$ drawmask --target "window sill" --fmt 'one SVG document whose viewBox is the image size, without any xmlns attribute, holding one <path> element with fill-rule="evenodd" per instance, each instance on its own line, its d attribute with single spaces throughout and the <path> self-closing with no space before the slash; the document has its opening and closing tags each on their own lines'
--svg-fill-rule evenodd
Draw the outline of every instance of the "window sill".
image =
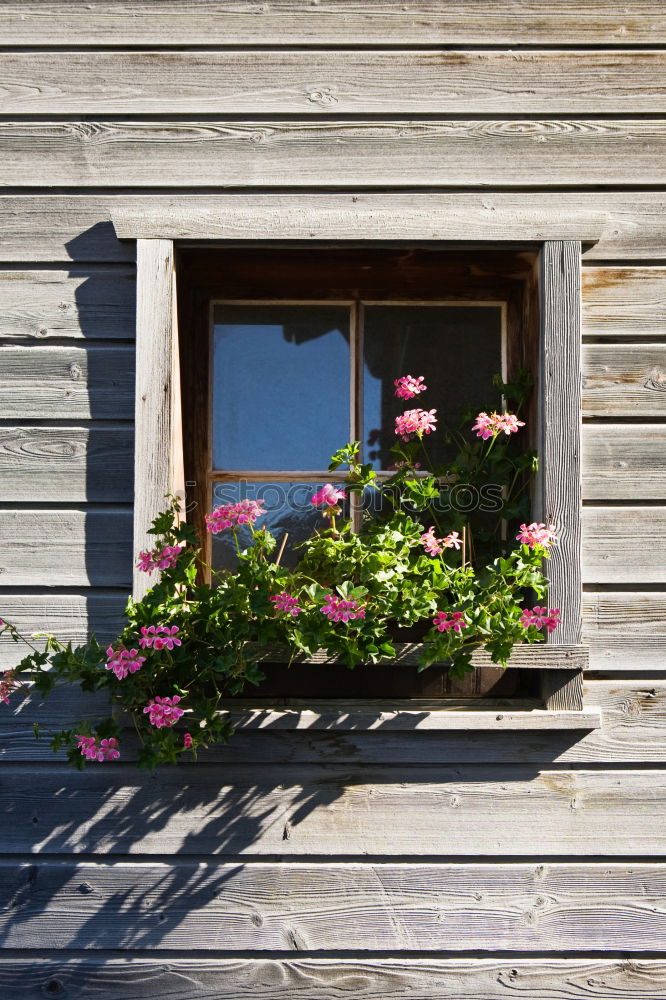
<svg viewBox="0 0 666 1000">
<path fill-rule="evenodd" d="M 415 731 L 487 730 L 500 731 L 527 730 L 592 730 L 602 727 L 602 713 L 599 707 L 586 707 L 582 711 L 566 710 L 546 710 L 534 701 L 477 700 L 473 702 L 404 700 L 348 700 L 330 699 L 317 703 L 295 699 L 272 700 L 249 699 L 237 701 L 227 714 L 237 730 L 272 729 L 291 731 L 303 730 L 368 731 L 374 730 Z"/>
</svg>

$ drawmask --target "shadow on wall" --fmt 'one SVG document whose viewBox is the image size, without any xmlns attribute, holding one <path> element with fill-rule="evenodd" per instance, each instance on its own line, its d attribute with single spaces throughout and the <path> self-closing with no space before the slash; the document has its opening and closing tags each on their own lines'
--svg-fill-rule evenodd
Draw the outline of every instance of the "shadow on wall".
<svg viewBox="0 0 666 1000">
<path fill-rule="evenodd" d="M 86 608 L 89 627 L 102 640 L 112 639 L 122 626 L 122 612 L 131 590 L 133 557 L 132 546 L 134 431 L 135 274 L 133 268 L 124 264 L 75 264 L 70 271 L 71 277 L 86 278 L 76 284 L 75 300 L 87 372 L 87 384 L 90 425 L 86 451 L 84 536 L 85 544 L 83 576 L 91 589 L 86 594 Z M 112 223 L 107 221 L 98 223 L 65 245 L 73 261 L 102 260 L 117 261 L 119 244 Z M 129 265 L 134 259 L 134 246 L 126 244 Z"/>
<path fill-rule="evenodd" d="M 313 764 L 288 767 L 269 765 L 182 766 L 148 774 L 101 764 L 81 774 L 48 768 L 32 776 L 26 789 L 24 770 L 6 769 L 4 813 L 10 822 L 3 840 L 6 852 L 47 854 L 49 859 L 7 868 L 0 891 L 2 943 L 6 947 L 38 947 L 47 937 L 52 948 L 132 948 L 177 947 L 190 949 L 280 947 L 275 924 L 264 928 L 256 899 L 284 907 L 287 888 L 269 884 L 278 875 L 245 868 L 250 861 L 315 860 L 322 857 L 414 856 L 478 854 L 488 838 L 488 801 L 495 801 L 493 836 L 509 837 L 506 818 L 511 810 L 526 813 L 535 807 L 525 790 L 547 797 L 542 828 L 550 839 L 576 787 L 576 774 L 559 773 L 555 790 L 530 767 L 505 767 L 499 774 L 491 767 L 329 767 Z M 199 942 L 178 929 L 186 922 L 189 934 L 197 922 L 211 937 Z M 313 946 L 285 938 L 282 947 L 289 951 Z M 77 870 L 73 853 L 89 856 Z M 515 831 L 522 820 L 518 816 L 507 824 Z M 309 891 L 306 876 L 302 892 Z"/>
</svg>

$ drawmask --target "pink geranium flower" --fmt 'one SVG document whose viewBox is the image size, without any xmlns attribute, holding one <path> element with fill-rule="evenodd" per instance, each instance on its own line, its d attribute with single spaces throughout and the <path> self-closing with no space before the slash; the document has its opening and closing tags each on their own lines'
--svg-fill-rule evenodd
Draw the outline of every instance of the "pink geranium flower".
<svg viewBox="0 0 666 1000">
<path fill-rule="evenodd" d="M 7 704 L 9 704 L 9 695 L 19 687 L 19 685 L 13 670 L 6 670 L 0 678 L 0 702 Z"/>
<path fill-rule="evenodd" d="M 329 595 L 321 609 L 322 613 L 328 617 L 330 621 L 335 622 L 352 620 L 365 618 L 365 608 L 356 601 L 343 599 L 334 595 Z"/>
<path fill-rule="evenodd" d="M 493 438 L 503 431 L 507 435 L 518 432 L 519 428 L 525 426 L 524 422 L 520 421 L 516 415 L 508 413 L 500 414 L 496 412 L 488 414 L 484 411 L 479 413 L 474 424 L 471 429 L 477 432 L 477 436 L 485 440 Z"/>
<path fill-rule="evenodd" d="M 416 378 L 410 375 L 406 375 L 394 380 L 395 390 L 395 396 L 399 398 L 410 399 L 428 388 L 424 383 L 424 375 Z"/>
<path fill-rule="evenodd" d="M 521 524 L 519 532 L 516 537 L 517 540 L 531 548 L 540 545 L 547 549 L 556 539 L 555 527 L 552 525 L 547 526 L 543 523 L 534 522 L 529 525 Z"/>
<path fill-rule="evenodd" d="M 545 627 L 549 633 L 553 632 L 560 623 L 560 609 L 548 609 L 544 607 L 535 606 L 532 610 L 524 609 L 521 615 L 520 622 L 524 628 L 534 626 L 539 629 Z"/>
<path fill-rule="evenodd" d="M 92 736 L 87 736 L 78 734 L 76 737 L 77 741 L 77 747 L 86 760 L 96 760 L 100 762 L 108 760 L 113 760 L 120 757 L 117 739 L 113 738 L 103 739 L 98 743 L 96 737 Z"/>
<path fill-rule="evenodd" d="M 165 569 L 174 567 L 180 554 L 184 547 L 179 545 L 175 546 L 168 545 L 161 548 L 157 547 L 150 551 L 143 551 L 139 553 L 137 564 L 138 568 L 144 572 L 152 573 L 154 569 Z"/>
<path fill-rule="evenodd" d="M 338 505 L 339 501 L 346 498 L 346 493 L 344 490 L 335 488 L 332 484 L 327 483 L 317 492 L 311 497 L 311 503 L 315 506 L 322 506 L 333 507 Z"/>
<path fill-rule="evenodd" d="M 453 548 L 460 551 L 462 541 L 457 531 L 453 531 L 443 539 L 441 541 L 444 548 Z"/>
<path fill-rule="evenodd" d="M 431 556 L 440 556 L 445 549 L 454 548 L 459 551 L 462 541 L 458 532 L 454 531 L 443 538 L 436 538 L 434 534 L 434 527 L 430 527 L 426 533 L 422 535 L 420 539 L 426 550 Z"/>
<path fill-rule="evenodd" d="M 460 633 L 463 628 L 467 627 L 467 623 L 464 620 L 464 616 L 462 612 L 443 612 L 441 611 L 436 613 L 433 619 L 433 624 L 437 630 L 441 632 L 453 630 L 455 632 Z"/>
<path fill-rule="evenodd" d="M 110 646 L 107 650 L 107 654 L 108 660 L 105 666 L 107 670 L 112 670 L 118 679 L 122 680 L 130 673 L 134 673 L 141 668 L 146 658 L 138 655 L 138 649 L 127 649 L 121 646 L 117 651 Z"/>
<path fill-rule="evenodd" d="M 235 528 L 247 524 L 253 524 L 257 518 L 266 513 L 263 500 L 256 500 L 245 499 L 235 503 L 218 506 L 210 513 L 205 516 L 207 530 L 211 533 L 216 534 L 227 528 Z"/>
<path fill-rule="evenodd" d="M 147 706 L 143 709 L 143 713 L 149 715 L 149 723 L 157 728 L 173 726 L 184 713 L 183 709 L 177 707 L 181 699 L 177 694 L 172 697 L 161 697 L 157 696 L 149 702 Z"/>
<path fill-rule="evenodd" d="M 141 629 L 141 637 L 138 644 L 143 648 L 153 648 L 158 651 L 165 648 L 171 650 L 176 646 L 182 646 L 181 640 L 177 637 L 180 630 L 178 626 L 143 626 Z"/>
<path fill-rule="evenodd" d="M 270 601 L 274 603 L 276 610 L 285 612 L 295 617 L 303 610 L 298 605 L 298 599 L 285 592 L 281 593 L 270 597 Z"/>
<path fill-rule="evenodd" d="M 518 432 L 519 428 L 525 426 L 525 423 L 519 420 L 516 414 L 505 413 L 497 418 L 497 427 L 507 435 Z"/>
<path fill-rule="evenodd" d="M 441 540 L 435 537 L 434 532 L 435 528 L 431 526 L 426 533 L 423 534 L 420 539 L 428 554 L 432 556 L 440 556 L 444 550 Z"/>
<path fill-rule="evenodd" d="M 192 737 L 190 733 L 185 733 L 183 736 L 183 745 L 185 749 L 191 749 L 193 744 Z"/>
<path fill-rule="evenodd" d="M 410 410 L 395 418 L 395 433 L 400 436 L 403 441 L 409 441 L 415 435 L 421 437 L 425 434 L 430 434 L 436 427 L 436 408 L 429 411 L 418 409 Z"/>
</svg>

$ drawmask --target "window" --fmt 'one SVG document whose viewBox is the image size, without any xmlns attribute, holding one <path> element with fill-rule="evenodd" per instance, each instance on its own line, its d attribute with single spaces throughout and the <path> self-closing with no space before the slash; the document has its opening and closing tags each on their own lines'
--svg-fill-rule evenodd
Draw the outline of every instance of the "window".
<svg viewBox="0 0 666 1000">
<path fill-rule="evenodd" d="M 580 245 L 574 237 L 601 231 L 601 223 L 582 216 L 576 220 L 506 219 L 506 233 L 522 241 L 520 250 L 489 248 L 488 238 L 479 219 L 473 218 L 462 227 L 454 212 L 450 221 L 437 205 L 428 217 L 426 239 L 449 232 L 451 239 L 477 238 L 486 248 L 467 253 L 457 243 L 446 293 L 442 294 L 442 267 L 436 272 L 437 286 L 430 299 L 462 299 L 459 291 L 452 295 L 456 274 L 464 279 L 465 295 L 483 285 L 483 296 L 506 302 L 507 330 L 517 327 L 537 336 L 506 337 L 506 361 L 509 371 L 516 358 L 534 367 L 538 357 L 539 384 L 531 426 L 537 426 L 542 469 L 537 486 L 534 515 L 557 522 L 562 541 L 549 565 L 551 600 L 565 608 L 563 623 L 556 640 L 540 647 L 522 648 L 515 660 L 539 674 L 546 711 L 515 723 L 520 727 L 590 728 L 599 724 L 599 710 L 582 710 L 581 670 L 587 653 L 580 645 L 580 508 L 579 457 L 580 379 L 579 373 Z M 177 484 L 180 427 L 173 274 L 175 258 L 174 236 L 212 240 L 228 229 L 236 240 L 241 221 L 203 213 L 190 219 L 185 208 L 164 218 L 114 219 L 120 236 L 138 236 L 137 381 L 137 464 L 136 543 L 143 544 L 142 526 L 159 507 L 165 490 Z M 220 276 L 234 289 L 232 298 L 243 302 L 279 298 L 300 302 L 307 297 L 287 289 L 279 262 L 284 258 L 271 250 L 273 267 L 242 276 L 238 267 L 249 250 L 237 242 L 220 251 L 209 243 L 205 249 L 190 250 L 183 242 L 178 263 L 180 282 L 179 315 L 188 327 L 187 355 L 200 357 L 201 338 L 210 337 L 210 314 L 202 325 L 198 319 L 202 298 L 219 298 Z M 280 207 L 267 220 L 242 217 L 245 234 L 254 228 L 268 254 L 266 238 L 277 239 L 299 229 L 298 219 Z M 190 463 L 208 447 L 209 432 L 199 411 L 185 423 L 185 453 Z M 355 235 L 354 210 L 340 217 L 308 217 L 306 237 L 324 239 L 328 228 Z M 310 272 L 309 296 L 346 300 L 325 267 Z M 447 713 L 448 721 L 425 722 L 427 728 L 494 728 L 490 721 Z M 183 394 L 203 400 L 207 397 L 198 368 L 185 364 Z M 412 234 L 425 225 L 423 215 L 406 210 L 407 217 L 391 224 Z M 518 711 L 496 716 L 512 729 Z M 365 221 L 385 235 L 383 216 Z M 572 237 L 543 241 L 543 230 Z M 385 302 L 385 296 L 367 294 L 367 301 Z M 305 249 L 303 259 L 312 259 L 312 249 Z M 502 220 L 493 217 L 494 233 Z M 366 290 L 356 296 L 366 300 Z M 328 292 L 318 294 L 325 283 Z"/>
</svg>

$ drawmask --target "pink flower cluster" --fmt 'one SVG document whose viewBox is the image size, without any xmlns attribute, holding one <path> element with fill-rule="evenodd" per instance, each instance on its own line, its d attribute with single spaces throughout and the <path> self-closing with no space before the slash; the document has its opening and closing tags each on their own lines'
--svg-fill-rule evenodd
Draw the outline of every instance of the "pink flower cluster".
<svg viewBox="0 0 666 1000">
<path fill-rule="evenodd" d="M 141 551 L 139 554 L 137 565 L 140 570 L 147 573 L 152 573 L 156 568 L 161 570 L 174 567 L 180 554 L 184 547 L 179 545 L 173 546 L 168 545 L 161 548 L 158 547 L 150 551 Z"/>
<path fill-rule="evenodd" d="M 141 629 L 141 637 L 138 644 L 144 649 L 151 648 L 158 650 L 166 649 L 171 650 L 176 646 L 181 646 L 182 642 L 177 636 L 180 630 L 178 626 L 143 626 Z"/>
<path fill-rule="evenodd" d="M 176 707 L 181 699 L 177 694 L 172 697 L 161 697 L 157 696 L 149 702 L 147 706 L 143 709 L 143 713 L 149 715 L 149 723 L 157 728 L 173 726 L 184 713 L 183 709 Z"/>
<path fill-rule="evenodd" d="M 77 747 L 86 760 L 96 760 L 100 762 L 120 758 L 120 753 L 118 746 L 118 741 L 114 738 L 103 739 L 98 743 L 96 737 L 77 734 Z"/>
<path fill-rule="evenodd" d="M 298 599 L 286 592 L 281 593 L 270 597 L 270 601 L 274 603 L 276 610 L 285 612 L 295 617 L 302 611 L 298 604 Z"/>
<path fill-rule="evenodd" d="M 338 505 L 339 501 L 346 498 L 346 491 L 335 488 L 332 484 L 327 483 L 317 492 L 311 497 L 311 503 L 315 506 L 333 507 Z"/>
<path fill-rule="evenodd" d="M 185 749 L 191 749 L 193 744 L 192 737 L 190 733 L 185 733 L 183 736 L 183 745 Z"/>
<path fill-rule="evenodd" d="M 328 617 L 330 621 L 335 622 L 352 620 L 365 618 L 365 608 L 354 600 L 345 600 L 334 595 L 330 595 L 326 598 L 325 603 L 321 609 L 322 613 Z"/>
<path fill-rule="evenodd" d="M 503 432 L 508 435 L 517 432 L 519 428 L 525 426 L 524 422 L 520 421 L 516 415 L 508 413 L 500 414 L 494 412 L 489 415 L 485 412 L 480 412 L 476 419 L 476 423 L 472 426 L 472 430 L 477 432 L 477 436 L 485 440 L 489 438 L 494 437 Z"/>
<path fill-rule="evenodd" d="M 437 612 L 433 620 L 433 624 L 437 630 L 441 632 L 453 630 L 455 632 L 460 633 L 463 628 L 467 627 L 467 623 L 464 620 L 464 616 L 462 612 L 440 612 Z"/>
<path fill-rule="evenodd" d="M 7 704 L 9 704 L 9 696 L 19 685 L 13 670 L 6 670 L 0 679 L 0 702 Z"/>
<path fill-rule="evenodd" d="M 544 607 L 535 606 L 532 610 L 524 609 L 519 622 L 526 628 L 533 625 L 539 629 L 545 627 L 549 633 L 553 632 L 560 623 L 560 609 L 548 609 Z"/>
<path fill-rule="evenodd" d="M 395 390 L 395 396 L 404 399 L 410 399 L 428 388 L 424 383 L 424 377 L 422 376 L 416 378 L 410 375 L 406 375 L 394 380 Z"/>
<path fill-rule="evenodd" d="M 434 527 L 431 526 L 426 533 L 421 536 L 421 541 L 429 555 L 436 556 L 441 555 L 444 549 L 453 548 L 459 550 L 461 546 L 461 540 L 458 532 L 455 531 L 443 538 L 439 539 L 434 535 Z"/>
<path fill-rule="evenodd" d="M 403 441 L 409 441 L 415 434 L 420 437 L 424 434 L 428 434 L 436 429 L 436 408 L 429 411 L 418 409 L 410 410 L 395 418 L 395 433 L 400 436 Z"/>
<path fill-rule="evenodd" d="M 247 524 L 253 524 L 257 518 L 266 513 L 263 509 L 264 500 L 256 500 L 245 499 L 235 503 L 231 503 L 217 507 L 205 517 L 207 529 L 211 534 L 216 534 L 227 528 L 234 528 Z"/>
<path fill-rule="evenodd" d="M 138 655 L 138 649 L 127 649 L 122 647 L 115 651 L 112 647 L 108 647 L 107 652 L 108 661 L 105 666 L 107 670 L 112 670 L 118 679 L 122 680 L 130 673 L 135 673 L 141 668 L 146 658 Z"/>
<path fill-rule="evenodd" d="M 556 540 L 555 527 L 552 525 L 547 526 L 543 523 L 534 522 L 529 525 L 521 524 L 519 532 L 516 537 L 517 540 L 531 548 L 540 545 L 547 548 Z"/>
</svg>

